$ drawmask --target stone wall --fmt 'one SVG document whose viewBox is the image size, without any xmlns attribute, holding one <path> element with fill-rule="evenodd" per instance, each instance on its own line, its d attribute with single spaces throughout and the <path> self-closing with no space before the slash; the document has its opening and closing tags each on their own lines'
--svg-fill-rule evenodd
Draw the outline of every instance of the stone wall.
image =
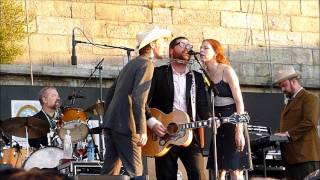
<svg viewBox="0 0 320 180">
<path fill-rule="evenodd" d="M 269 86 L 275 69 L 280 66 L 293 65 L 302 73 L 303 86 L 312 88 L 320 89 L 319 30 L 319 0 L 272 0 L 268 1 L 258 0 L 15 0 L 26 6 L 27 17 L 31 18 L 32 22 L 27 27 L 29 35 L 21 45 L 25 48 L 24 55 L 18 57 L 14 63 L 28 66 L 32 65 L 33 69 L 38 69 L 44 66 L 50 67 L 54 72 L 56 66 L 58 74 L 68 77 L 78 77 L 69 73 L 77 68 L 86 75 L 81 69 L 92 69 L 100 59 L 105 58 L 103 71 L 115 71 L 110 77 L 115 77 L 126 61 L 126 52 L 122 50 L 101 48 L 85 44 L 77 44 L 76 49 L 78 60 L 78 66 L 72 66 L 70 62 L 71 51 L 72 31 L 75 26 L 76 40 L 87 41 L 108 45 L 135 48 L 136 44 L 135 36 L 137 32 L 144 31 L 155 25 L 171 30 L 174 36 L 187 36 L 198 51 L 202 40 L 206 38 L 213 38 L 221 42 L 225 48 L 225 52 L 239 76 L 241 85 L 248 85 Z M 1 68 L 1 72 L 7 74 L 14 74 L 6 68 Z M 42 75 L 46 76 L 47 72 L 43 71 Z"/>
</svg>

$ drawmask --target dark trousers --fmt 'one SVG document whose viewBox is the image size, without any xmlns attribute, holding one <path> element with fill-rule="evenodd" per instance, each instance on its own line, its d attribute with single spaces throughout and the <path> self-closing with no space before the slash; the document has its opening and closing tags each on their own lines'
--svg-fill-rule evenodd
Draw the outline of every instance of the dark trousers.
<svg viewBox="0 0 320 180">
<path fill-rule="evenodd" d="M 156 174 L 157 180 L 177 180 L 177 175 L 178 165 L 177 162 L 179 157 L 182 162 L 186 170 L 187 174 L 189 180 L 205 180 L 204 167 L 204 159 L 201 152 L 198 143 L 197 145 L 194 141 L 187 147 L 185 147 L 173 146 L 167 154 L 161 157 L 155 158 L 156 172 Z"/>
<path fill-rule="evenodd" d="M 308 161 L 310 162 L 306 162 L 297 164 L 289 165 L 285 165 L 286 169 L 285 174 L 286 172 L 286 178 L 289 180 L 302 180 L 308 175 L 314 171 L 318 169 L 320 169 L 320 162 L 318 161 Z"/>
<path fill-rule="evenodd" d="M 137 143 L 138 139 L 137 137 L 133 137 L 115 132 L 111 130 L 106 130 L 105 133 L 105 150 L 106 148 L 104 164 L 101 171 L 101 174 L 114 175 L 119 175 L 121 167 L 121 162 L 127 172 L 131 178 L 139 178 L 136 176 L 142 176 L 143 172 L 142 158 L 141 153 L 141 147 L 138 147 L 136 143 Z"/>
</svg>

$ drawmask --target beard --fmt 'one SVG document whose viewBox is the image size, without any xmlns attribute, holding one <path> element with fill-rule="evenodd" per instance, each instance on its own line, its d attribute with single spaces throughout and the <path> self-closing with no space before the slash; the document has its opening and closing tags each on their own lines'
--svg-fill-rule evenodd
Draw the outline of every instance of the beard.
<svg viewBox="0 0 320 180">
<path fill-rule="evenodd" d="M 53 105 L 49 108 L 54 109 L 58 109 L 56 108 L 60 107 L 60 100 L 57 100 L 53 103 L 55 104 L 51 104 Z"/>
<path fill-rule="evenodd" d="M 182 51 L 184 52 L 180 53 L 179 54 L 174 52 L 172 55 L 173 60 L 174 59 L 178 59 L 183 60 L 187 62 L 190 60 L 190 55 L 186 52 L 188 51 Z"/>
</svg>

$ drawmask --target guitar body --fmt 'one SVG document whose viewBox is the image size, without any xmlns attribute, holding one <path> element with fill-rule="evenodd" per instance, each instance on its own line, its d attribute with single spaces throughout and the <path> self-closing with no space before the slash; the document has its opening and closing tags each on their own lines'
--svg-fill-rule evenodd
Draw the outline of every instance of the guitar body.
<svg viewBox="0 0 320 180">
<path fill-rule="evenodd" d="M 240 114 L 234 114 L 228 117 L 216 118 L 211 118 L 207 120 L 196 121 L 194 122 L 190 122 L 188 114 L 182 111 L 178 110 L 172 112 L 168 114 L 166 114 L 155 108 L 151 108 L 150 110 L 153 117 L 162 122 L 162 123 L 166 129 L 166 133 L 164 137 L 159 137 L 151 130 L 147 127 L 147 133 L 148 139 L 146 145 L 142 147 L 142 154 L 146 156 L 153 157 L 160 157 L 166 154 L 170 149 L 172 145 L 183 146 L 189 146 L 192 141 L 193 136 L 192 129 L 210 126 L 213 121 L 219 121 L 219 123 L 230 123 L 234 124 L 241 123 L 249 123 L 250 118 L 248 113 Z"/>
<path fill-rule="evenodd" d="M 189 146 L 192 141 L 193 136 L 192 129 L 179 130 L 178 125 L 190 122 L 188 114 L 182 111 L 178 110 L 172 112 L 168 114 L 166 114 L 155 108 L 150 108 L 151 113 L 153 117 L 162 122 L 162 123 L 168 132 L 164 137 L 158 137 L 151 129 L 147 128 L 147 133 L 148 139 L 146 145 L 142 147 L 142 154 L 146 156 L 153 157 L 160 157 L 166 154 L 170 149 L 172 145 L 183 146 Z"/>
</svg>

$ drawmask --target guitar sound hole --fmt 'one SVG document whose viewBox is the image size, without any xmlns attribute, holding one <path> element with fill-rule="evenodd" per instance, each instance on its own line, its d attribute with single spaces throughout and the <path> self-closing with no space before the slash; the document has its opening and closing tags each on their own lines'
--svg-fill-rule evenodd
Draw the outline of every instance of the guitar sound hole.
<svg viewBox="0 0 320 180">
<path fill-rule="evenodd" d="M 170 123 L 167 127 L 167 133 L 171 135 L 177 133 L 178 131 L 178 125 L 174 123 Z"/>
</svg>

